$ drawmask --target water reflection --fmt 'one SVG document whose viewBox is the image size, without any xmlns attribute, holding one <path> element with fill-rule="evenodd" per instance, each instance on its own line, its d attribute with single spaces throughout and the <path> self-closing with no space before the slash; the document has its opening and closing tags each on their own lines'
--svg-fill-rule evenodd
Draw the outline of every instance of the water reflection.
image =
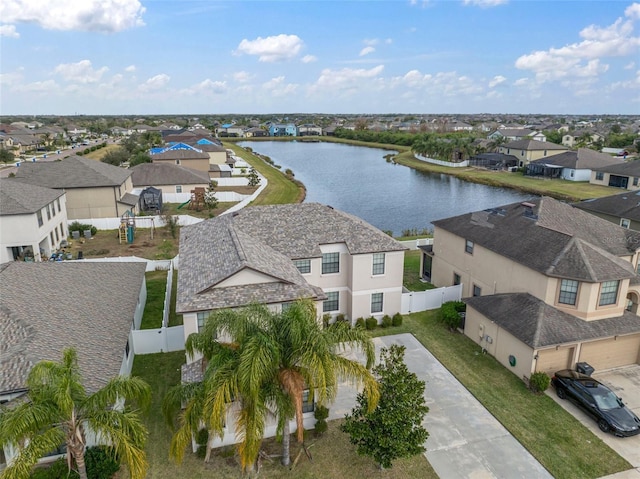
<svg viewBox="0 0 640 479">
<path fill-rule="evenodd" d="M 400 235 L 403 230 L 431 228 L 431 222 L 438 219 L 524 200 L 532 196 L 507 189 L 466 182 L 448 175 L 423 172 L 385 161 L 388 150 L 330 143 L 278 142 L 240 142 L 239 146 L 250 146 L 254 151 L 268 156 L 284 170 L 291 169 L 298 180 L 305 184 L 307 191 L 306 201 L 327 204 L 360 217 L 380 229 L 392 231 L 394 235 Z"/>
</svg>

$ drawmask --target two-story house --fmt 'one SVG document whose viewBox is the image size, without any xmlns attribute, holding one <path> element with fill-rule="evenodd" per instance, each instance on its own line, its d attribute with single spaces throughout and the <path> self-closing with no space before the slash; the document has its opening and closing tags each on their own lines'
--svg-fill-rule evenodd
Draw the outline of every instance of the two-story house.
<svg viewBox="0 0 640 479">
<path fill-rule="evenodd" d="M 26 393 L 26 379 L 32 367 L 41 360 L 59 360 L 65 348 L 72 347 L 76 350 L 84 386 L 90 394 L 103 387 L 107 381 L 119 375 L 130 375 L 135 354 L 132 331 L 140 327 L 146 300 L 145 263 L 119 262 L 65 262 L 33 263 L 13 262 L 0 265 L 0 386 L 0 404 L 18 399 Z M 15 453 L 11 446 L 5 446 L 4 454 L 0 447 L 0 471 L 4 461 L 10 461 Z M 62 447 L 43 460 L 52 460 L 65 454 Z M 93 434 L 88 434 L 89 447 L 97 440 Z"/>
<path fill-rule="evenodd" d="M 569 149 L 564 146 L 549 142 L 529 139 L 523 139 L 509 142 L 499 146 L 498 153 L 512 155 L 518 158 L 518 167 L 525 167 L 529 162 L 559 154 Z"/>
<path fill-rule="evenodd" d="M 467 310 L 463 332 L 520 377 L 528 378 L 535 371 L 554 372 L 559 369 L 572 368 L 579 362 L 586 362 L 599 370 L 637 363 L 640 359 L 640 317 L 637 313 L 640 294 L 640 282 L 636 272 L 640 247 L 640 233 L 613 225 L 607 221 L 554 199 L 545 197 L 435 221 L 434 242 L 425 263 L 434 284 L 444 286 L 462 283 Z"/>
<path fill-rule="evenodd" d="M 138 211 L 138 196 L 132 193 L 133 187 L 130 170 L 82 157 L 72 156 L 59 161 L 49 162 L 27 162 L 20 165 L 16 172 L 16 176 L 13 181 L 64 191 L 66 195 L 67 218 L 71 220 L 81 219 L 120 217 L 127 211 L 134 213 Z"/>
<path fill-rule="evenodd" d="M 40 261 L 48 257 L 59 248 L 62 241 L 66 239 L 68 235 L 66 201 L 66 196 L 64 191 L 26 184 L 3 178 L 0 182 L 0 263 L 22 259 L 29 261 Z"/>
<path fill-rule="evenodd" d="M 640 161 L 630 161 L 602 167 L 593 170 L 591 175 L 590 182 L 592 184 L 602 185 L 616 187 L 629 190 L 636 190 L 640 189 Z"/>
<path fill-rule="evenodd" d="M 180 240 L 180 271 L 178 282 L 177 312 L 184 315 L 185 337 L 197 331 L 208 314 L 214 310 L 240 307 L 255 302 L 267 304 L 277 310 L 300 298 L 310 298 L 317 302 L 319 316 L 344 314 L 352 323 L 360 317 L 392 315 L 400 310 L 405 247 L 392 238 L 360 219 L 325 205 L 309 203 L 252 207 L 182 228 Z"/>
<path fill-rule="evenodd" d="M 269 136 L 277 137 L 286 136 L 297 136 L 297 129 L 295 125 L 291 123 L 289 124 L 279 124 L 273 123 L 269 125 Z"/>
</svg>

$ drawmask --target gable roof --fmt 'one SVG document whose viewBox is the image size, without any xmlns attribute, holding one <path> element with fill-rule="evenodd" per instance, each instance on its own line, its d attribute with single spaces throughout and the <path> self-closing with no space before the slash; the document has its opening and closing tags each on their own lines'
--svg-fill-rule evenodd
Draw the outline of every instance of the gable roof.
<svg viewBox="0 0 640 479">
<path fill-rule="evenodd" d="M 242 306 L 254 301 L 267 302 L 284 302 L 306 297 L 317 299 L 326 298 L 321 288 L 308 284 L 291 260 L 321 257 L 320 244 L 345 243 L 351 254 L 359 254 L 390 251 L 401 251 L 406 248 L 387 235 L 360 219 L 326 206 L 314 203 L 299 204 L 248 207 L 237 213 L 225 215 L 182 228 L 180 235 L 180 262 L 181 272 L 178 279 L 178 292 L 177 311 L 184 312 Z M 214 288 L 221 282 L 245 270 L 250 270 L 272 278 L 272 282 Z"/>
<path fill-rule="evenodd" d="M 576 151 L 569 151 L 554 155 L 547 158 L 540 159 L 530 162 L 536 164 L 544 164 L 576 169 L 594 169 L 609 166 L 621 164 L 624 160 L 586 148 L 581 148 Z"/>
<path fill-rule="evenodd" d="M 94 391 L 119 374 L 129 333 L 138 303 L 139 294 L 144 280 L 145 263 L 105 262 L 49 262 L 35 263 L 13 262 L 5 265 L 0 271 L 0 340 L 0 393 L 23 389 L 29 369 L 40 360 L 59 360 L 64 347 L 73 347 L 77 350 L 81 372 L 87 389 Z"/>
<path fill-rule="evenodd" d="M 632 255 L 640 245 L 640 233 L 616 226 L 605 220 L 548 197 L 542 197 L 528 202 L 511 204 L 496 208 L 471 213 L 432 222 L 436 226 L 541 273 L 550 276 L 569 278 L 589 282 L 593 282 L 636 277 L 632 264 L 618 257 Z"/>
<path fill-rule="evenodd" d="M 71 156 L 60 161 L 46 162 L 29 162 L 21 164 L 17 170 L 15 180 L 44 187 L 60 189 L 102 187 L 122 185 L 131 174 L 130 170 L 98 161 L 76 156 Z"/>
<path fill-rule="evenodd" d="M 626 310 L 620 317 L 586 321 L 552 307 L 541 300 L 528 293 L 508 293 L 465 298 L 464 302 L 526 344 L 535 349 L 569 343 L 596 339 L 640 332 L 640 316 Z"/>
<path fill-rule="evenodd" d="M 131 168 L 133 185 L 136 187 L 159 185 L 178 185 L 201 184 L 207 184 L 211 181 L 207 173 L 177 165 L 165 163 L 143 163 Z"/>
<path fill-rule="evenodd" d="M 182 159 L 186 160 L 191 159 L 209 159 L 209 155 L 201 150 L 192 148 L 190 149 L 166 149 L 159 153 L 151 152 L 150 158 L 151 156 L 152 161 L 163 160 L 167 160 Z"/>
<path fill-rule="evenodd" d="M 520 149 L 529 151 L 546 150 L 568 150 L 568 148 L 564 146 L 549 142 L 530 139 L 520 139 L 522 140 L 517 140 L 506 143 L 501 146 L 503 148 L 509 148 Z"/>
<path fill-rule="evenodd" d="M 591 212 L 609 215 L 620 218 L 624 218 L 637 221 L 640 221 L 640 190 L 630 191 L 615 195 L 586 200 L 573 205 L 580 209 Z"/>
<path fill-rule="evenodd" d="M 64 195 L 63 191 L 26 184 L 14 181 L 3 177 L 0 181 L 0 216 L 13 215 L 31 214 L 35 213 L 56 199 Z"/>
</svg>

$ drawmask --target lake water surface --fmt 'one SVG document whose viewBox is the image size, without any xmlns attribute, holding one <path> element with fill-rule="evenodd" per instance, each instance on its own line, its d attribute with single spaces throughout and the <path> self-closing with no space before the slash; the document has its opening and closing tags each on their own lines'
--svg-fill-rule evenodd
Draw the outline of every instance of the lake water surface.
<svg viewBox="0 0 640 479">
<path fill-rule="evenodd" d="M 306 142 L 250 142 L 244 141 L 237 144 L 268 156 L 284 170 L 289 168 L 294 172 L 295 178 L 303 183 L 307 189 L 306 202 L 316 202 L 329 205 L 360 217 L 380 229 L 391 231 L 397 237 L 406 229 L 432 228 L 431 221 L 529 199 L 533 196 L 507 189 L 466 182 L 449 175 L 420 172 L 407 167 L 386 162 L 384 156 L 391 152 L 386 150 L 327 142 L 312 143 Z"/>
</svg>

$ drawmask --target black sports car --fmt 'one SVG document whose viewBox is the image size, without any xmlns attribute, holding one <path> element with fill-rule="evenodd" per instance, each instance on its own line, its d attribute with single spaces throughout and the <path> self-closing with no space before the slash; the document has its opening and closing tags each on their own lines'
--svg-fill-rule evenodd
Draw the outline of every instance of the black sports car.
<svg viewBox="0 0 640 479">
<path fill-rule="evenodd" d="M 600 429 L 605 432 L 610 432 L 617 436 L 631 436 L 640 434 L 640 419 L 629 409 L 623 404 L 622 400 L 607 387 L 590 376 L 571 370 L 567 369 L 556 372 L 551 380 L 559 398 L 568 399 L 573 402 L 596 420 Z"/>
</svg>

